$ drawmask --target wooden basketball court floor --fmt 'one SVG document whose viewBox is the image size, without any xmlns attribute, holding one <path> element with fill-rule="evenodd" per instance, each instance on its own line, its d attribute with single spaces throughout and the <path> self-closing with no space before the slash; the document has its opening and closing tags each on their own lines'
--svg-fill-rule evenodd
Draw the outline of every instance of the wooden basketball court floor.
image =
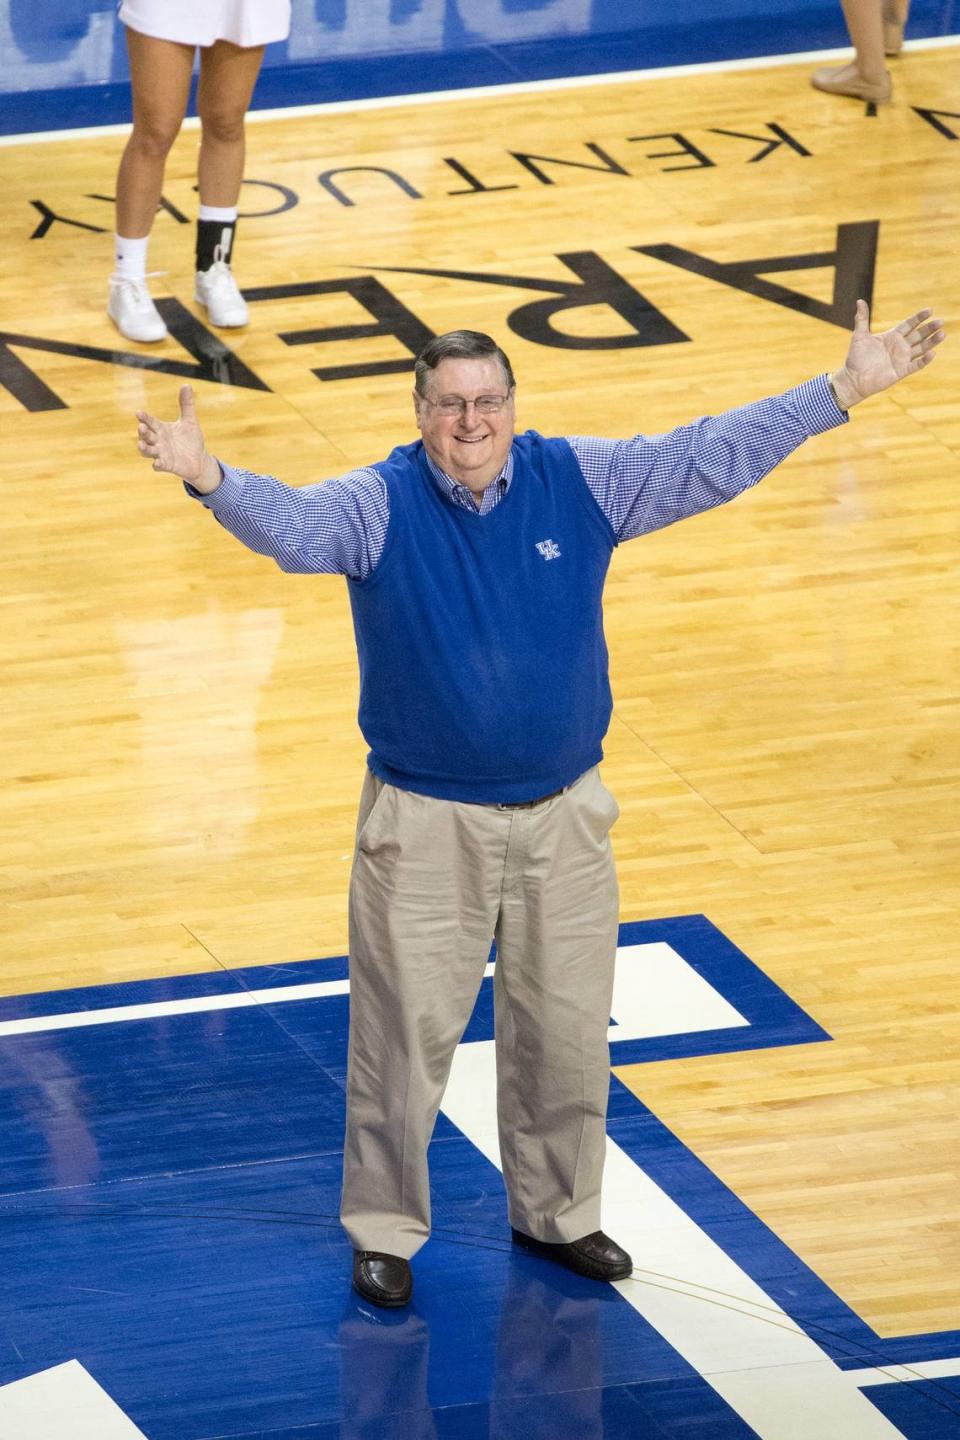
<svg viewBox="0 0 960 1440">
<path fill-rule="evenodd" d="M 438 1233 L 417 1260 L 414 1310 L 390 1322 L 349 1299 L 349 1250 L 335 1223 L 346 995 L 345 889 L 365 750 L 356 727 L 356 675 L 345 587 L 336 578 L 287 576 L 248 553 L 134 452 L 134 410 L 173 415 L 181 376 L 192 377 L 210 449 L 229 461 L 305 485 L 374 459 L 412 435 L 410 356 L 425 335 L 466 324 L 500 337 L 518 370 L 521 425 L 556 434 L 652 432 L 774 392 L 841 363 L 854 297 L 867 292 L 882 328 L 927 303 L 955 327 L 960 316 L 960 45 L 909 49 L 896 64 L 896 102 L 879 113 L 808 89 L 806 59 L 263 118 L 251 123 L 237 271 L 253 302 L 248 330 L 212 333 L 190 297 L 196 132 L 186 128 L 173 151 L 151 257 L 172 337 L 155 348 L 122 343 L 104 313 L 112 186 L 123 135 L 39 137 L 3 147 L 0 393 L 4 488 L 3 936 L 0 1029 L 4 1152 L 0 1157 L 0 1436 L 208 1437 L 749 1436 L 835 1440 L 960 1436 L 958 668 L 960 365 L 956 336 L 929 371 L 854 411 L 849 425 L 812 441 L 737 503 L 621 548 L 606 593 L 615 700 L 604 774 L 623 810 L 615 835 L 624 924 L 614 1024 L 607 1228 L 634 1249 L 636 1275 L 614 1289 L 552 1273 L 541 1261 L 511 1255 L 490 1130 L 490 1020 L 485 993 L 461 1049 L 433 1148 Z"/>
</svg>

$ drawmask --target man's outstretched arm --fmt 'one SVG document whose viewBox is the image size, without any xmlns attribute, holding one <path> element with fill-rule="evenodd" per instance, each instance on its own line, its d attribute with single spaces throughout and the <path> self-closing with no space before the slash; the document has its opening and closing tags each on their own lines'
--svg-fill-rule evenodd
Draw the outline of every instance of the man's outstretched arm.
<svg viewBox="0 0 960 1440">
<path fill-rule="evenodd" d="M 883 334 L 870 334 L 868 306 L 860 300 L 846 359 L 839 369 L 806 382 L 786 393 L 703 418 L 662 435 L 640 435 L 621 441 L 579 436 L 570 440 L 592 493 L 622 542 L 731 500 L 774 469 L 807 438 L 844 423 L 848 409 L 930 364 L 944 336 L 942 323 L 924 309 Z"/>
<path fill-rule="evenodd" d="M 252 551 L 273 558 L 282 570 L 294 573 L 337 573 L 360 579 L 372 572 L 382 554 L 389 514 L 385 484 L 375 469 L 356 470 L 318 486 L 299 488 L 287 486 L 272 477 L 235 469 L 207 453 L 190 386 L 183 386 L 179 393 L 180 419 L 163 421 L 146 412 L 138 412 L 138 450 L 153 463 L 153 470 L 174 474 L 183 479 L 190 494 L 202 501 L 224 527 Z"/>
</svg>

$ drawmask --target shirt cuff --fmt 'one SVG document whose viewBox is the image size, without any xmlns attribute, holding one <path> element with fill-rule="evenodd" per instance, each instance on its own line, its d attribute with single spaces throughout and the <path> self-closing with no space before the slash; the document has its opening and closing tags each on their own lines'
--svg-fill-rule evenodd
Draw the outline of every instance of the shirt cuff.
<svg viewBox="0 0 960 1440">
<path fill-rule="evenodd" d="M 826 372 L 796 387 L 793 393 L 800 414 L 811 436 L 823 433 L 849 421 L 848 413 L 836 405 Z"/>
<path fill-rule="evenodd" d="M 189 496 L 200 501 L 204 506 L 215 514 L 221 513 L 232 508 L 240 499 L 244 486 L 243 477 L 235 469 L 224 462 L 218 461 L 222 475 L 221 482 L 215 490 L 207 494 L 202 493 L 184 480 L 184 488 Z"/>
</svg>

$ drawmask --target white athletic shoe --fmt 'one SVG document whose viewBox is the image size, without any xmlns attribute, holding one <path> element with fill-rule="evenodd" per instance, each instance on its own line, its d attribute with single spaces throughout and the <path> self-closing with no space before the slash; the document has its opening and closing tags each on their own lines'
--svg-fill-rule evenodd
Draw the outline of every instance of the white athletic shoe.
<svg viewBox="0 0 960 1440">
<path fill-rule="evenodd" d="M 208 270 L 196 272 L 194 300 L 206 307 L 209 319 L 213 325 L 220 327 L 235 327 L 247 325 L 249 317 L 248 307 L 237 285 L 229 265 L 218 257 Z"/>
<path fill-rule="evenodd" d="M 145 279 L 129 279 L 115 274 L 110 277 L 110 286 L 107 313 L 114 322 L 122 335 L 129 339 L 142 342 L 154 342 L 163 339 L 167 332 L 167 326 L 153 303 Z"/>
</svg>

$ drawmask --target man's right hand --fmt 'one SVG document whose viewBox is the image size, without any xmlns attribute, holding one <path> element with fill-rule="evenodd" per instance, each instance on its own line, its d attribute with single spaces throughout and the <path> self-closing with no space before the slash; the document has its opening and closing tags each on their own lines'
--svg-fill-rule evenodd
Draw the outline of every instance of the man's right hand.
<svg viewBox="0 0 960 1440">
<path fill-rule="evenodd" d="M 202 433 L 197 418 L 191 386 L 182 386 L 179 393 L 180 418 L 176 421 L 162 421 L 146 412 L 137 412 L 138 426 L 138 447 L 140 454 L 153 460 L 153 470 L 177 474 L 200 493 L 209 494 L 221 483 L 222 475 L 218 462 L 206 452 Z"/>
</svg>

